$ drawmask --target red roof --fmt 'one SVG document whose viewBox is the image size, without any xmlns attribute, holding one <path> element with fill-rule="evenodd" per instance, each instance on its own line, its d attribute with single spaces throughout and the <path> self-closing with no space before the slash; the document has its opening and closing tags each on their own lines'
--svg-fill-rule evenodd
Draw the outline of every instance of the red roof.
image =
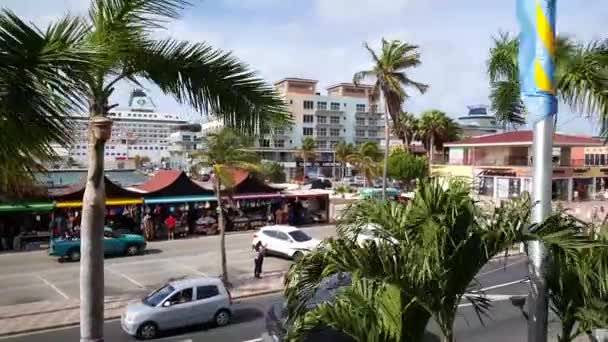
<svg viewBox="0 0 608 342">
<path fill-rule="evenodd" d="M 137 188 L 143 190 L 147 192 L 154 192 L 162 189 L 168 186 L 177 180 L 184 171 L 172 170 L 159 170 L 150 180 L 145 183 L 138 185 Z"/>
<path fill-rule="evenodd" d="M 500 146 L 505 145 L 518 146 L 525 146 L 532 145 L 533 139 L 533 133 L 529 130 L 524 131 L 517 131 L 486 135 L 473 137 L 453 142 L 446 143 L 443 145 L 447 147 L 486 146 Z M 604 144 L 602 139 L 594 138 L 589 136 L 577 135 L 569 135 L 558 133 L 554 133 L 554 146 L 598 146 Z"/>
</svg>

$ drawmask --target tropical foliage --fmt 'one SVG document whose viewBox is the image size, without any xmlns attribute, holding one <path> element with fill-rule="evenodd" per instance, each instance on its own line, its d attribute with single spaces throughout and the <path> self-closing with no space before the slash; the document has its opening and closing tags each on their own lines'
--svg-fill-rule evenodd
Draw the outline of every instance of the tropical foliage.
<svg viewBox="0 0 608 342">
<path fill-rule="evenodd" d="M 352 155 L 355 151 L 355 147 L 353 144 L 344 142 L 345 141 L 340 141 L 335 147 L 335 160 L 341 164 L 340 169 L 341 169 L 340 176 L 341 178 L 346 176 L 346 164 L 350 155 Z"/>
<path fill-rule="evenodd" d="M 388 164 L 388 174 L 390 178 L 401 182 L 405 185 L 407 189 L 411 188 L 412 180 L 421 180 L 427 176 L 428 167 L 426 158 L 416 156 L 403 149 L 396 149 L 391 152 Z"/>
<path fill-rule="evenodd" d="M 394 134 L 402 140 L 404 146 L 408 149 L 410 148 L 410 145 L 416 136 L 418 131 L 419 121 L 412 113 L 401 112 L 397 118 L 397 119 L 393 121 L 392 130 L 393 134 Z"/>
<path fill-rule="evenodd" d="M 372 185 L 374 180 L 380 173 L 380 162 L 383 158 L 383 154 L 376 142 L 368 141 L 361 144 L 358 149 L 347 158 L 348 162 L 354 166 L 365 178 L 368 185 Z"/>
<path fill-rule="evenodd" d="M 530 200 L 526 195 L 514 202 L 504 202 L 492 212 L 485 211 L 470 197 L 468 187 L 460 183 L 443 184 L 438 181 L 422 182 L 409 205 L 391 201 L 358 201 L 346 211 L 338 226 L 338 237 L 326 240 L 323 248 L 304 257 L 290 269 L 286 283 L 289 317 L 289 336 L 294 342 L 302 334 L 316 327 L 328 326 L 348 334 L 358 341 L 421 341 L 429 320 L 433 319 L 441 329 L 445 341 L 454 341 L 453 324 L 461 300 L 469 300 L 481 319 L 491 304 L 482 295 L 472 293 L 475 276 L 488 260 L 516 242 L 540 239 L 551 249 L 567 255 L 572 255 L 582 248 L 592 246 L 580 233 L 580 222 L 559 212 L 540 225 L 530 225 Z M 340 272 L 351 274 L 353 278 L 352 286 L 339 293 L 337 300 L 306 308 L 307 301 L 326 277 Z M 376 238 L 361 245 L 352 238 L 364 229 L 369 230 L 370 224 L 375 228 L 371 231 Z"/>
<path fill-rule="evenodd" d="M 592 41 L 586 44 L 576 42 L 565 36 L 561 35 L 556 38 L 555 60 L 556 94 L 558 99 L 586 114 L 598 114 L 602 123 L 603 133 L 607 133 L 608 123 L 608 93 L 604 90 L 608 89 L 608 40 L 598 41 Z M 492 109 L 496 114 L 498 121 L 504 124 L 520 124 L 525 122 L 525 109 L 520 97 L 519 69 L 517 60 L 519 45 L 517 36 L 506 33 L 500 33 L 494 40 L 487 63 L 487 72 L 490 80 Z"/>
<path fill-rule="evenodd" d="M 286 175 L 284 169 L 282 165 L 276 162 L 263 162 L 261 165 L 260 172 L 264 179 L 274 183 L 284 183 L 286 180 Z"/>
<path fill-rule="evenodd" d="M 307 137 L 302 140 L 302 145 L 298 153 L 300 158 L 303 160 L 303 178 L 307 177 L 307 162 L 312 161 L 316 158 L 317 154 L 316 153 L 316 142 L 312 137 Z"/>
<path fill-rule="evenodd" d="M 382 99 L 385 105 L 385 157 L 383 177 L 383 195 L 385 195 L 386 187 L 386 174 L 389 150 L 389 143 L 390 139 L 389 130 L 389 117 L 394 122 L 398 121 L 398 116 L 402 109 L 403 103 L 409 96 L 405 88 L 415 88 L 418 92 L 423 93 L 428 89 L 428 85 L 415 81 L 408 76 L 408 70 L 420 66 L 421 62 L 418 46 L 409 44 L 398 40 L 393 40 L 389 41 L 382 39 L 380 53 L 376 53 L 366 42 L 364 46 L 369 53 L 373 63 L 371 69 L 357 72 L 353 78 L 353 82 L 356 86 L 364 80 L 370 78 L 375 80 L 373 87 L 370 93 L 370 103 L 375 103 Z"/>
<path fill-rule="evenodd" d="M 248 140 L 234 131 L 228 128 L 221 129 L 221 131 L 207 135 L 203 140 L 204 150 L 198 151 L 193 156 L 196 167 L 211 167 L 213 173 L 212 178 L 217 198 L 218 208 L 218 222 L 220 233 L 220 244 L 222 275 L 223 280 L 229 284 L 226 255 L 225 242 L 225 221 L 222 203 L 222 195 L 226 189 L 231 188 L 234 184 L 233 170 L 240 169 L 255 171 L 259 171 L 258 159 L 255 154 L 246 151 Z"/>
<path fill-rule="evenodd" d="M 443 112 L 438 110 L 430 110 L 422 113 L 418 127 L 418 134 L 428 152 L 428 158 L 432 163 L 435 151 L 435 150 L 442 148 L 443 142 L 453 141 L 458 139 L 460 134 L 461 129 L 457 123 Z"/>
</svg>

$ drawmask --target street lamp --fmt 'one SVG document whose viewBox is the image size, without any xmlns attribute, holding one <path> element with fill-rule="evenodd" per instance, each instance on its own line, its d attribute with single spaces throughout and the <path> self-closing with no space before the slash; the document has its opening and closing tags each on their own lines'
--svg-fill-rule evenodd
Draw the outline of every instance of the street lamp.
<svg viewBox="0 0 608 342">
<path fill-rule="evenodd" d="M 557 104 L 555 93 L 554 65 L 555 61 L 555 28 L 556 0 L 518 0 L 517 13 L 521 28 L 518 61 L 522 96 L 526 110 L 534 125 L 533 146 L 534 173 L 533 178 L 533 196 L 535 204 L 533 208 L 532 217 L 534 223 L 541 224 L 551 213 L 552 165 L 552 155 L 554 120 L 557 110 Z M 530 288 L 528 299 L 529 306 L 528 335 L 528 342 L 547 342 L 548 293 L 545 277 L 548 260 L 546 247 L 539 241 L 530 241 L 528 245 Z"/>
</svg>

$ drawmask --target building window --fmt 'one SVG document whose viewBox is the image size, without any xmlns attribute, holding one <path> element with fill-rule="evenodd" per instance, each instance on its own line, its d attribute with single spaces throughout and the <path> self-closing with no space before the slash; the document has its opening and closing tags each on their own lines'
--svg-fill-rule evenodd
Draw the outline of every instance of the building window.
<svg viewBox="0 0 608 342">
<path fill-rule="evenodd" d="M 340 136 L 340 129 L 336 128 L 331 128 L 330 131 L 330 136 L 337 137 L 335 136 Z"/>
<path fill-rule="evenodd" d="M 283 140 L 275 140 L 274 143 L 274 147 L 278 148 L 282 148 L 285 147 L 285 141 Z"/>
<path fill-rule="evenodd" d="M 317 147 L 320 149 L 326 149 L 327 147 L 327 141 L 318 141 L 317 143 Z"/>
<path fill-rule="evenodd" d="M 314 119 L 314 116 L 312 115 L 303 115 L 303 122 L 306 123 L 313 123 Z"/>
<path fill-rule="evenodd" d="M 260 139 L 259 142 L 260 147 L 270 147 L 270 140 L 266 139 Z"/>
<path fill-rule="evenodd" d="M 365 118 L 356 118 L 356 125 L 365 125 Z"/>
<path fill-rule="evenodd" d="M 317 123 L 320 124 L 326 124 L 327 122 L 327 117 L 323 116 L 318 116 L 317 119 Z"/>
<path fill-rule="evenodd" d="M 327 108 L 327 103 L 325 102 L 320 102 L 322 101 L 318 102 L 317 103 L 317 110 L 326 110 Z"/>
<path fill-rule="evenodd" d="M 376 137 L 377 135 L 377 131 L 373 130 L 369 130 L 368 132 L 368 136 L 371 137 Z"/>
<path fill-rule="evenodd" d="M 332 116 L 330 119 L 330 123 L 333 124 L 339 124 L 340 122 L 340 117 L 338 116 Z"/>
<path fill-rule="evenodd" d="M 330 107 L 331 111 L 339 111 L 340 109 L 340 103 L 332 102 Z"/>
<path fill-rule="evenodd" d="M 313 128 L 309 127 L 304 127 L 303 130 L 303 135 L 306 136 L 312 136 L 313 134 Z"/>
<path fill-rule="evenodd" d="M 327 128 L 319 128 L 317 131 L 317 135 L 320 136 L 327 136 Z"/>
<path fill-rule="evenodd" d="M 313 109 L 314 107 L 314 102 L 312 101 L 303 101 L 303 108 L 306 109 Z"/>
<path fill-rule="evenodd" d="M 338 141 L 331 141 L 330 146 L 330 148 L 333 148 L 331 149 L 335 148 L 338 143 Z"/>
<path fill-rule="evenodd" d="M 365 104 L 357 104 L 356 107 L 356 111 L 359 112 L 365 112 Z"/>
<path fill-rule="evenodd" d="M 375 104 L 374 104 L 370 106 L 371 112 L 373 113 L 377 113 L 378 111 L 378 106 Z"/>
<path fill-rule="evenodd" d="M 365 130 L 356 130 L 356 137 L 365 137 Z"/>
<path fill-rule="evenodd" d="M 368 121 L 369 125 L 375 126 L 377 124 L 377 120 L 373 118 L 369 118 Z"/>
</svg>

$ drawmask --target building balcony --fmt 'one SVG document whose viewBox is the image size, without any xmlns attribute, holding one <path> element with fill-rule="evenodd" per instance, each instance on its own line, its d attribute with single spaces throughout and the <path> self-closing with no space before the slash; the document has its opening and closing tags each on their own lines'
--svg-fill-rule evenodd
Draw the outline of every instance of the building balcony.
<svg viewBox="0 0 608 342">
<path fill-rule="evenodd" d="M 344 125 L 341 123 L 331 123 L 327 122 L 329 123 L 316 123 L 315 127 L 318 128 L 342 128 Z"/>
<path fill-rule="evenodd" d="M 432 161 L 432 164 L 437 165 L 485 166 L 488 167 L 512 167 L 533 166 L 533 162 L 532 158 L 522 157 L 517 157 L 513 156 L 500 158 L 485 158 L 481 160 L 467 159 L 453 159 L 449 160 L 443 156 L 435 156 Z M 584 159 L 559 160 L 559 157 L 553 157 L 553 167 L 586 167 Z"/>
<path fill-rule="evenodd" d="M 315 115 L 320 116 L 342 115 L 344 114 L 344 111 L 338 110 L 338 111 L 327 109 L 318 109 L 315 111 Z"/>
</svg>

